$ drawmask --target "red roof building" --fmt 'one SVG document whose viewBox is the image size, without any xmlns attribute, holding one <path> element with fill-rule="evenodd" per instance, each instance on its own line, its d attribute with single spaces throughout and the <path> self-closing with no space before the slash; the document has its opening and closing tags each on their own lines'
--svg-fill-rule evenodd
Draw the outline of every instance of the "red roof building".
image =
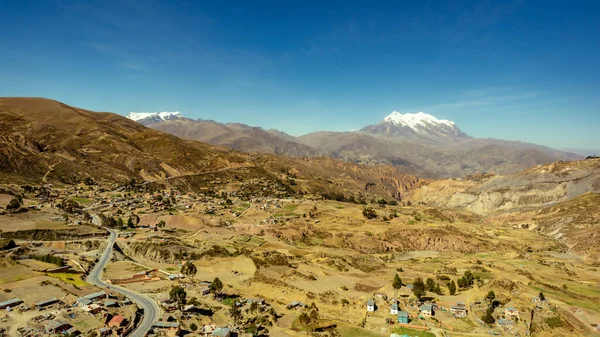
<svg viewBox="0 0 600 337">
<path fill-rule="evenodd" d="M 116 315 L 109 321 L 107 325 L 111 328 L 116 327 L 121 327 L 123 324 L 125 320 L 124 316 L 120 315 Z"/>
</svg>

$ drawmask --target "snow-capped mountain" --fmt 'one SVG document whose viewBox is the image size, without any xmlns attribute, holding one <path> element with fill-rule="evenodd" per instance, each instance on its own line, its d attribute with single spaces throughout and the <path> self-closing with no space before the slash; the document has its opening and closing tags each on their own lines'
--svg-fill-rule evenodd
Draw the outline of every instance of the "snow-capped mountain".
<svg viewBox="0 0 600 337">
<path fill-rule="evenodd" d="M 421 112 L 415 113 L 406 113 L 404 114 L 394 111 L 377 124 L 364 127 L 361 131 L 388 136 L 398 137 L 411 139 L 420 138 L 425 138 L 442 141 L 445 140 L 453 140 L 461 138 L 469 138 L 466 134 L 459 129 L 454 122 L 447 120 L 441 120 L 432 115 Z"/>
<path fill-rule="evenodd" d="M 170 112 L 166 111 L 164 112 L 130 112 L 126 117 L 137 122 L 144 125 L 149 125 L 158 123 L 166 120 L 170 120 L 180 118 L 185 118 L 179 111 Z"/>
</svg>

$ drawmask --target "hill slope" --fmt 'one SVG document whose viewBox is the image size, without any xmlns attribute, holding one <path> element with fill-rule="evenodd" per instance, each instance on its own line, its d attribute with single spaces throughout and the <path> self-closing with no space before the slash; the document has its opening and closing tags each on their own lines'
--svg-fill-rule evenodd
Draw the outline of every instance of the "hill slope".
<svg viewBox="0 0 600 337">
<path fill-rule="evenodd" d="M 217 146 L 224 146 L 242 151 L 266 153 L 298 157 L 310 157 L 324 155 L 360 164 L 373 165 L 389 164 L 399 168 L 405 172 L 431 178 L 446 177 L 461 177 L 466 175 L 482 173 L 511 174 L 542 164 L 547 164 L 561 160 L 574 160 L 583 158 L 580 156 L 529 143 L 491 139 L 472 138 L 466 134 L 452 121 L 438 119 L 425 113 L 405 114 L 394 112 L 375 125 L 366 126 L 359 131 L 347 132 L 317 132 L 298 137 L 294 137 L 276 130 L 265 130 L 261 128 L 232 123 L 225 124 L 212 121 L 194 120 L 183 118 L 179 115 L 173 118 L 160 118 L 156 116 L 140 120 L 139 122 L 152 128 L 183 138 L 205 142 Z"/>
<path fill-rule="evenodd" d="M 216 146 L 224 146 L 242 151 L 251 152 L 257 152 L 298 157 L 317 156 L 319 152 L 308 146 L 294 141 L 293 137 L 282 133 L 273 133 L 257 127 L 252 127 L 242 124 L 236 124 L 232 123 L 226 124 L 219 123 L 212 121 L 195 120 L 184 118 L 168 120 L 148 124 L 151 128 L 172 134 L 182 138 L 204 142 Z"/>
<path fill-rule="evenodd" d="M 54 182 L 70 184 L 80 182 L 86 177 L 107 181 L 124 182 L 134 179 L 141 181 L 178 184 L 184 181 L 189 188 L 195 176 L 219 172 L 220 178 L 251 179 L 264 178 L 280 185 L 284 179 L 294 179 L 298 182 L 290 187 L 293 191 L 316 194 L 333 193 L 354 196 L 360 194 L 390 198 L 407 192 L 410 188 L 418 186 L 421 182 L 418 178 L 401 173 L 393 167 L 366 167 L 327 158 L 299 159 L 269 155 L 255 155 L 214 147 L 200 142 L 185 140 L 144 126 L 117 114 L 93 112 L 69 106 L 56 101 L 39 98 L 0 98 L 0 182 L 15 183 L 31 183 Z M 366 192 L 366 184 L 372 187 Z"/>
<path fill-rule="evenodd" d="M 559 162 L 534 168 L 517 174 L 502 176 L 487 175 L 483 176 L 473 176 L 462 179 L 449 179 L 436 181 L 413 191 L 410 197 L 412 202 L 423 202 L 433 206 L 460 208 L 480 214 L 488 214 L 507 211 L 524 210 L 549 206 L 572 199 L 589 192 L 600 192 L 600 159 L 588 159 L 579 161 L 565 162 Z"/>
</svg>

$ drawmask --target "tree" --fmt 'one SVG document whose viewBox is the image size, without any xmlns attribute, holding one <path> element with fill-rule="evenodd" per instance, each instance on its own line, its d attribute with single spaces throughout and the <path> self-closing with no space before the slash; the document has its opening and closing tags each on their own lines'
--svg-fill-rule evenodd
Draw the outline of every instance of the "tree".
<svg viewBox="0 0 600 337">
<path fill-rule="evenodd" d="M 493 290 L 491 290 L 487 293 L 486 298 L 489 302 L 490 301 L 494 300 L 496 296 Z"/>
<path fill-rule="evenodd" d="M 259 307 L 258 303 L 253 301 L 250 305 L 249 310 L 249 311 L 253 313 L 257 312 Z"/>
<path fill-rule="evenodd" d="M 189 327 L 191 331 L 195 331 L 199 328 L 198 327 L 195 323 L 191 323 Z"/>
<path fill-rule="evenodd" d="M 182 274 L 183 274 L 191 278 L 192 278 L 196 275 L 197 271 L 197 269 L 193 262 L 194 261 L 188 261 L 181 269 Z"/>
<path fill-rule="evenodd" d="M 221 292 L 223 288 L 223 284 L 219 278 L 215 278 L 211 284 L 209 288 L 209 291 L 214 294 L 220 293 Z"/>
<path fill-rule="evenodd" d="M 448 283 L 447 285 L 450 293 L 450 295 L 454 295 L 456 292 L 456 285 L 454 281 L 453 280 L 449 282 Z"/>
<path fill-rule="evenodd" d="M 417 299 L 420 299 L 426 292 L 425 288 L 425 284 L 422 279 L 422 278 L 418 277 L 413 283 L 413 293 Z"/>
<path fill-rule="evenodd" d="M 304 312 L 298 317 L 298 321 L 302 324 L 306 325 L 310 323 L 310 319 L 309 315 Z"/>
<path fill-rule="evenodd" d="M 94 180 L 92 178 L 88 177 L 86 177 L 83 181 L 85 185 L 86 185 L 90 186 L 95 184 Z"/>
<path fill-rule="evenodd" d="M 373 208 L 369 207 L 365 207 L 362 212 L 363 216 L 367 219 L 373 219 L 377 217 L 377 213 L 376 212 Z"/>
<path fill-rule="evenodd" d="M 436 284 L 434 280 L 431 278 L 427 278 L 426 281 L 426 290 L 429 291 L 433 292 L 435 289 Z"/>
<path fill-rule="evenodd" d="M 187 303 L 186 302 L 186 297 L 187 295 L 184 289 L 180 286 L 177 285 L 172 287 L 169 293 L 169 298 L 173 301 L 177 302 L 177 303 L 180 308 Z"/>
<path fill-rule="evenodd" d="M 319 316 L 318 311 L 316 310 L 312 310 L 309 315 L 310 319 L 314 321 L 318 320 Z"/>
<path fill-rule="evenodd" d="M 492 314 L 493 312 L 494 311 L 490 308 L 488 308 L 485 313 L 481 316 L 481 320 L 486 323 L 489 324 L 493 324 L 495 321 L 495 319 Z"/>
<path fill-rule="evenodd" d="M 162 228 L 165 227 L 166 224 L 164 220 L 160 220 L 158 224 L 156 225 L 158 228 Z"/>
<path fill-rule="evenodd" d="M 19 209 L 22 205 L 22 198 L 19 196 L 15 196 L 17 197 L 13 197 L 6 207 L 6 210 L 11 211 L 15 211 Z"/>
<path fill-rule="evenodd" d="M 120 227 L 124 226 L 123 225 L 123 221 L 122 218 L 119 217 L 116 221 L 116 225 Z"/>
<path fill-rule="evenodd" d="M 236 324 L 237 324 L 242 317 L 242 315 L 241 311 L 237 306 L 235 302 L 233 303 L 232 303 L 231 307 L 229 310 L 229 312 L 232 318 Z"/>
<path fill-rule="evenodd" d="M 398 290 L 402 287 L 402 281 L 398 274 L 396 274 L 393 281 L 392 285 L 395 290 L 395 298 L 397 299 L 398 297 L 397 292 L 398 294 Z"/>
<path fill-rule="evenodd" d="M 127 227 L 132 228 L 134 228 L 135 227 L 133 221 L 131 217 L 129 217 L 127 221 Z"/>
<path fill-rule="evenodd" d="M 541 301 L 545 301 L 545 296 L 543 292 L 540 292 L 539 295 L 539 297 Z"/>
</svg>

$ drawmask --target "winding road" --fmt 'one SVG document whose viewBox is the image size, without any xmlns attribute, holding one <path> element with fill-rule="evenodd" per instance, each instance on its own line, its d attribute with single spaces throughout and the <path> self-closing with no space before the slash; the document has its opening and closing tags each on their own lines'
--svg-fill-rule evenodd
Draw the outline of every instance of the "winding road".
<svg viewBox="0 0 600 337">
<path fill-rule="evenodd" d="M 115 242 L 117 236 L 117 232 L 111 229 L 107 229 L 110 233 L 107 247 L 94 267 L 87 277 L 86 281 L 91 284 L 95 285 L 99 287 L 111 289 L 125 296 L 138 305 L 138 307 L 143 309 L 144 313 L 143 318 L 135 330 L 134 330 L 127 336 L 132 337 L 141 337 L 146 336 L 147 332 L 151 329 L 153 323 L 159 320 L 161 312 L 160 308 L 156 302 L 148 296 L 140 294 L 131 290 L 104 282 L 101 278 L 102 273 L 104 268 L 110 259 L 112 248 Z"/>
</svg>

